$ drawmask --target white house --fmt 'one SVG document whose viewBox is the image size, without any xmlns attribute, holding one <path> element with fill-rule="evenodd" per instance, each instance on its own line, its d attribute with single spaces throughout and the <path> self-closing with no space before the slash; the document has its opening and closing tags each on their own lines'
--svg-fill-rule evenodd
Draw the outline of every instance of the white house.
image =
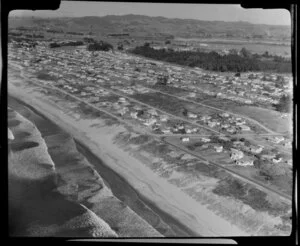
<svg viewBox="0 0 300 246">
<path fill-rule="evenodd" d="M 208 138 L 202 137 L 201 140 L 203 142 L 210 142 L 210 139 Z"/>
<path fill-rule="evenodd" d="M 189 134 L 193 133 L 192 132 L 192 130 L 190 129 L 186 129 L 186 133 Z"/>
<path fill-rule="evenodd" d="M 189 137 L 182 137 L 180 138 L 182 142 L 189 142 L 190 138 L 189 140 Z"/>
<path fill-rule="evenodd" d="M 130 115 L 131 117 L 137 119 L 137 112 L 131 112 Z"/>
<path fill-rule="evenodd" d="M 251 145 L 249 149 L 250 151 L 251 152 L 257 154 L 261 153 L 262 149 L 263 151 L 263 146 L 259 146 L 257 147 L 252 145 L 252 147 Z"/>
<path fill-rule="evenodd" d="M 225 112 L 221 114 L 218 114 L 222 117 L 226 117 L 226 118 L 230 116 L 228 113 Z"/>
<path fill-rule="evenodd" d="M 251 130 L 249 126 L 245 125 L 241 125 L 240 127 L 242 131 L 250 131 Z"/>
<path fill-rule="evenodd" d="M 211 120 L 211 116 L 205 115 L 201 117 L 200 120 L 205 121 L 209 120 L 210 118 Z"/>
<path fill-rule="evenodd" d="M 254 161 L 252 160 L 240 160 L 236 161 L 236 164 L 240 166 L 253 166 L 254 165 Z"/>
<path fill-rule="evenodd" d="M 169 129 L 163 129 L 161 130 L 164 134 L 171 133 L 171 130 Z"/>
<path fill-rule="evenodd" d="M 120 97 L 118 101 L 123 103 L 126 102 L 126 98 L 122 97 Z"/>
<path fill-rule="evenodd" d="M 218 124 L 216 122 L 210 121 L 208 123 L 209 128 L 210 127 L 214 127 Z"/>
<path fill-rule="evenodd" d="M 197 114 L 196 114 L 189 112 L 188 111 L 187 116 L 190 118 L 195 118 L 193 119 L 197 118 Z"/>
<path fill-rule="evenodd" d="M 150 126 L 154 124 L 155 122 L 156 124 L 156 119 L 152 118 L 148 119 L 147 118 L 143 124 L 147 126 Z"/>
<path fill-rule="evenodd" d="M 214 146 L 215 151 L 218 152 L 222 152 L 223 150 L 223 146 Z"/>
</svg>

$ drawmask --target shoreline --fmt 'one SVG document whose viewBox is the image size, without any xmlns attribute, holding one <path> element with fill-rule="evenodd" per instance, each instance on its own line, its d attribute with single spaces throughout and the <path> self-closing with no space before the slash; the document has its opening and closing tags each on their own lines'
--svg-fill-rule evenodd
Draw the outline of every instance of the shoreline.
<svg viewBox="0 0 300 246">
<path fill-rule="evenodd" d="M 112 191 L 115 196 L 122 201 L 126 203 L 126 199 L 129 197 L 124 197 L 119 193 L 118 188 L 114 181 L 118 180 L 119 184 L 121 183 L 123 191 L 126 190 L 127 195 L 129 192 L 132 197 L 128 199 L 134 199 L 134 195 L 136 197 L 134 202 L 140 202 L 139 203 L 148 207 L 173 230 L 177 234 L 181 234 L 177 237 L 200 237 L 200 236 L 188 228 L 179 221 L 171 216 L 171 215 L 163 211 L 148 199 L 132 187 L 126 180 L 126 179 L 116 172 L 97 156 L 80 140 L 72 136 L 76 144 L 76 147 L 79 153 L 80 153 L 91 163 L 107 185 Z M 27 108 L 37 115 L 56 127 L 64 131 L 60 126 L 55 123 L 45 115 L 38 110 L 33 106 L 28 104 L 20 99 L 16 98 L 12 95 L 8 95 L 8 99 L 11 99 L 21 106 Z M 142 218 L 143 218 L 142 211 L 136 211 L 130 204 L 126 204 Z M 108 179 L 112 176 L 111 180 Z M 11 106 L 13 109 L 15 107 Z"/>
</svg>

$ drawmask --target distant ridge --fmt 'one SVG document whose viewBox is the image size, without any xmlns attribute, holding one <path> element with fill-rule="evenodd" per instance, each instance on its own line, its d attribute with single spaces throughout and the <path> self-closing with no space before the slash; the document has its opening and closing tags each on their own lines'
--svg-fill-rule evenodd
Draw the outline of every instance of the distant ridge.
<svg viewBox="0 0 300 246">
<path fill-rule="evenodd" d="M 258 23 L 252 23 L 248 21 L 232 21 L 212 20 L 191 19 L 187 18 L 172 18 L 161 16 L 154 16 L 142 15 L 132 14 L 128 14 L 126 15 L 114 15 L 94 16 L 95 15 L 89 16 L 72 17 L 64 16 L 49 16 L 45 17 L 41 16 L 37 17 L 32 17 L 35 19 L 63 19 L 88 18 L 116 18 L 120 17 L 131 18 L 155 18 L 168 20 L 187 21 L 192 21 L 205 22 L 212 23 L 216 22 L 223 23 L 233 23 L 233 24 L 237 23 L 241 23 L 245 24 L 262 26 L 279 27 L 285 27 L 290 28 L 290 25 L 277 25 Z M 25 19 L 27 18 L 31 20 L 32 16 L 10 16 L 10 19 L 15 19 L 13 18 L 20 19 Z"/>
<path fill-rule="evenodd" d="M 217 37 L 240 38 L 264 38 L 285 39 L 289 39 L 291 34 L 291 30 L 290 26 L 278 25 L 254 24 L 244 21 L 231 22 L 219 21 L 208 21 L 191 19 L 168 18 L 159 16 L 155 17 L 140 15 L 128 14 L 130 15 L 110 15 L 102 16 L 66 17 L 54 18 L 24 17 L 10 18 L 9 24 L 12 28 L 20 26 L 24 26 L 41 27 L 50 26 L 58 28 L 66 28 L 67 30 L 78 31 L 87 31 L 92 27 L 94 32 L 100 33 L 100 34 L 129 32 L 133 36 L 151 36 L 159 34 L 173 35 L 175 37 Z"/>
</svg>

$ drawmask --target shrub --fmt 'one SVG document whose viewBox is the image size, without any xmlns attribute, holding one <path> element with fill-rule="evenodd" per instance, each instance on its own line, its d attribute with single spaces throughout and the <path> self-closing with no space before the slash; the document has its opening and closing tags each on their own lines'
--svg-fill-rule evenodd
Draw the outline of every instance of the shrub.
<svg viewBox="0 0 300 246">
<path fill-rule="evenodd" d="M 113 46 L 111 44 L 104 41 L 98 41 L 100 42 L 95 42 L 88 45 L 87 48 L 88 51 L 106 51 L 113 50 Z"/>
</svg>

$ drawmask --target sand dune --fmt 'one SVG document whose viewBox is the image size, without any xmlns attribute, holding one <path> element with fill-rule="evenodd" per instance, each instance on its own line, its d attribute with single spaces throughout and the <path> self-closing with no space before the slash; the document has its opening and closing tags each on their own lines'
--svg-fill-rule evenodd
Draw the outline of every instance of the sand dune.
<svg viewBox="0 0 300 246">
<path fill-rule="evenodd" d="M 114 196 L 110 189 L 105 185 L 101 177 L 80 153 L 77 151 L 75 143 L 72 137 L 65 133 L 61 133 L 55 135 L 47 136 L 45 140 L 49 149 L 49 152 L 56 164 L 56 170 L 60 178 L 60 182 L 58 186 L 59 191 L 63 194 L 70 197 L 78 202 L 85 204 L 100 217 L 106 221 L 121 237 L 159 237 L 163 236 L 159 233 L 151 226 L 127 206 Z"/>
</svg>

